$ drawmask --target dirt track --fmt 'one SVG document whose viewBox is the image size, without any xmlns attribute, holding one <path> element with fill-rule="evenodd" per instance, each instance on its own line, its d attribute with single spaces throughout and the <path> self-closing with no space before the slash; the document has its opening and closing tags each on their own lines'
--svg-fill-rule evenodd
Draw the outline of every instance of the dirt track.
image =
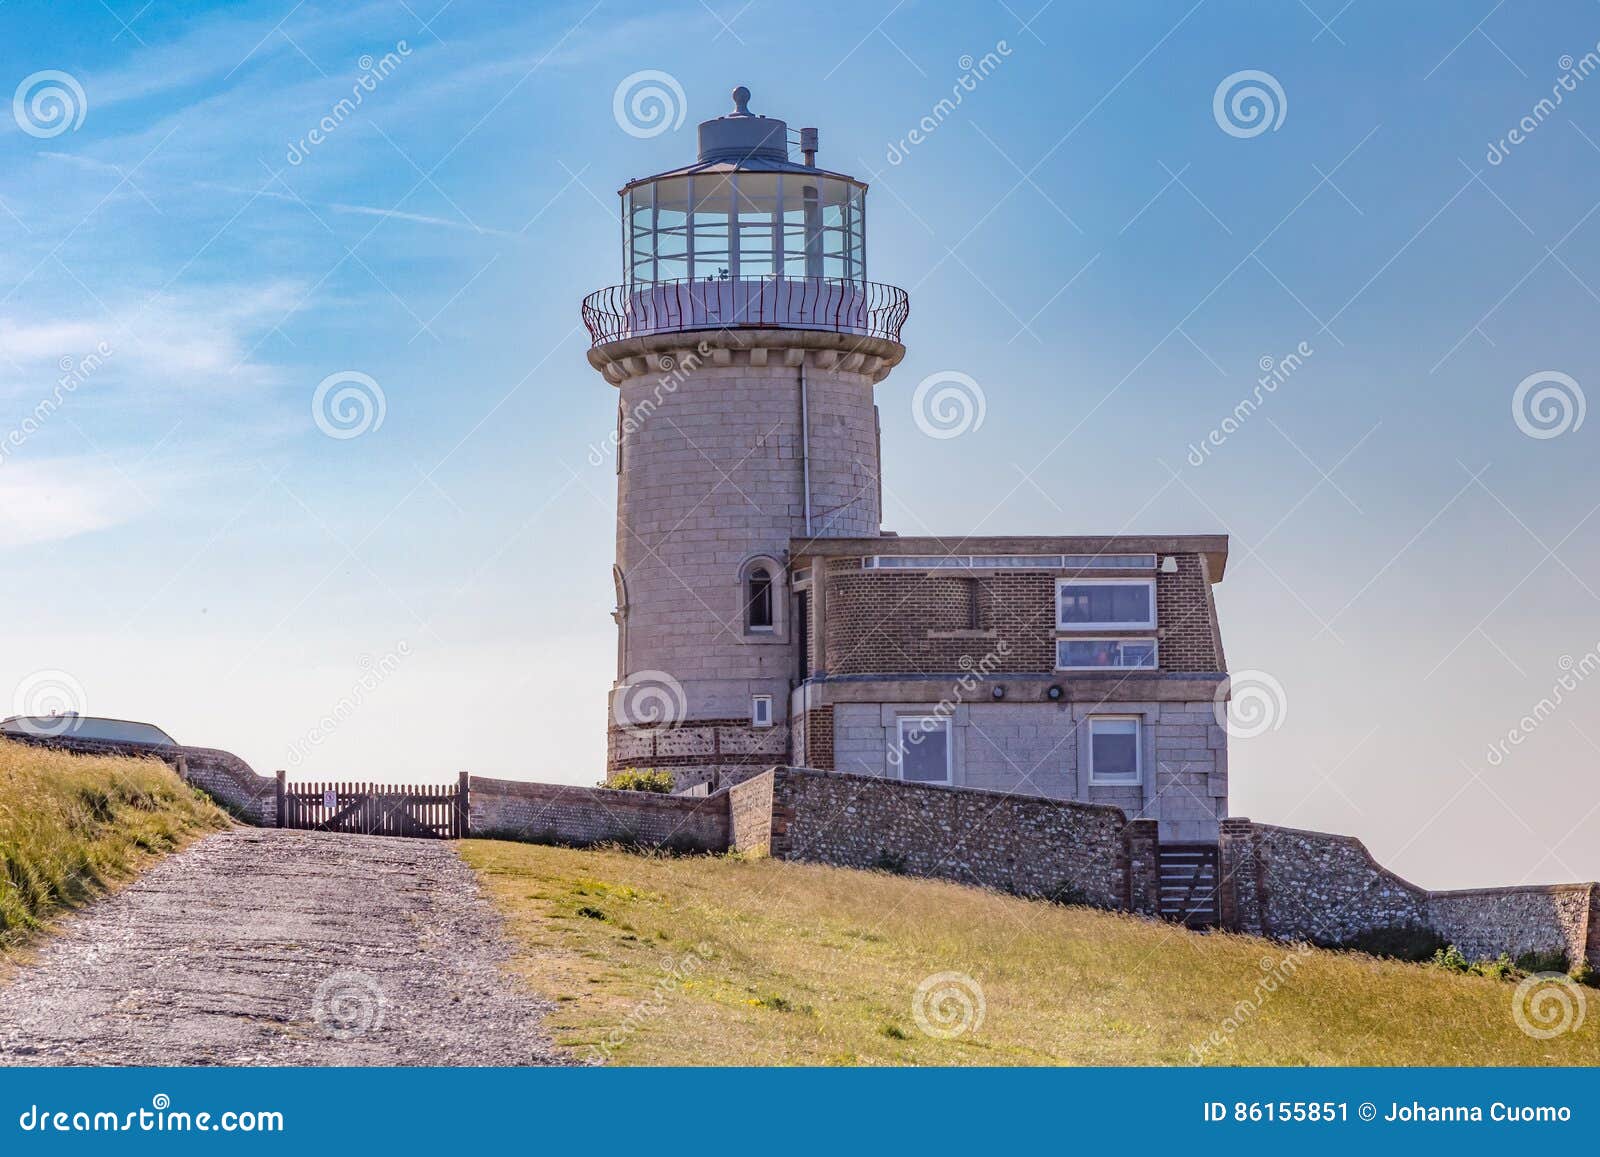
<svg viewBox="0 0 1600 1157">
<path fill-rule="evenodd" d="M 542 1003 L 519 991 L 497 968 L 506 951 L 496 915 L 479 896 L 473 875 L 447 842 L 241 828 L 209 836 L 156 865 L 128 887 L 71 917 L 0 990 L 0 1064 L 231 1065 L 506 1065 L 559 1063 L 541 1029 Z"/>
</svg>

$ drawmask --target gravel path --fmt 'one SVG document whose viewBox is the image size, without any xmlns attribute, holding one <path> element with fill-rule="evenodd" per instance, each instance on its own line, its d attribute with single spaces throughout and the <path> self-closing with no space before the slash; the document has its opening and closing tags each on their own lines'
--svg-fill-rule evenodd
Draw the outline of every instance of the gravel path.
<svg viewBox="0 0 1600 1157">
<path fill-rule="evenodd" d="M 0 992 L 0 1064 L 228 1065 L 511 1065 L 559 1063 L 540 1025 L 547 1004 L 523 994 L 497 968 L 507 953 L 497 916 L 479 895 L 474 875 L 449 844 L 439 841 L 238 828 L 207 837 L 147 870 L 133 884 L 63 921 L 59 930 Z"/>
</svg>

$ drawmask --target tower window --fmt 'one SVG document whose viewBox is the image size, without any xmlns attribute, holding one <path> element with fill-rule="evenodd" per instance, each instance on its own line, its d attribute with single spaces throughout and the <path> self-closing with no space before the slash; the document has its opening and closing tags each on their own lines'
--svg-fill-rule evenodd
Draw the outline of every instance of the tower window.
<svg viewBox="0 0 1600 1157">
<path fill-rule="evenodd" d="M 773 606 L 773 585 L 771 573 L 765 566 L 757 566 L 749 570 L 746 581 L 746 628 L 752 631 L 769 632 L 774 629 Z"/>
</svg>

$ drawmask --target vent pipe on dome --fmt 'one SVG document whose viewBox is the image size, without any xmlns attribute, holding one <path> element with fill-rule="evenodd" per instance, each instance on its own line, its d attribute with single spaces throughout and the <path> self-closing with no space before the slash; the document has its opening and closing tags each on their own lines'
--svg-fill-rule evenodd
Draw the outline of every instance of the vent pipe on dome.
<svg viewBox="0 0 1600 1157">
<path fill-rule="evenodd" d="M 818 129 L 814 127 L 804 127 L 799 130 L 800 140 L 800 150 L 802 154 L 803 162 L 807 167 L 815 167 L 815 157 L 818 150 Z"/>
</svg>

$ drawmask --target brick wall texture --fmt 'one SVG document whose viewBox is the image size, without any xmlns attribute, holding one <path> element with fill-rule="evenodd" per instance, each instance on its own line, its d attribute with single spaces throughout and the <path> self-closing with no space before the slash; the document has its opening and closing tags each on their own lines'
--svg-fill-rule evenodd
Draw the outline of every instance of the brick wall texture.
<svg viewBox="0 0 1600 1157">
<path fill-rule="evenodd" d="M 797 764 L 822 770 L 833 770 L 835 766 L 834 745 L 835 709 L 831 704 L 805 711 L 800 722 L 800 730 L 794 758 Z"/>
<path fill-rule="evenodd" d="M 832 559 L 829 564 L 826 628 L 829 675 L 954 672 L 967 669 L 1004 644 L 1003 671 L 1048 673 L 1055 670 L 1055 581 L 1061 577 L 1116 577 L 1118 572 L 998 571 L 972 575 L 863 570 L 858 559 Z M 1208 580 L 1200 554 L 1180 554 L 1177 574 L 1156 573 L 1160 669 L 1167 672 L 1211 673 L 1223 670 Z M 1128 572 L 1132 577 L 1149 578 L 1151 572 Z M 1092 635 L 1113 637 L 1120 632 L 1104 631 Z"/>
</svg>

